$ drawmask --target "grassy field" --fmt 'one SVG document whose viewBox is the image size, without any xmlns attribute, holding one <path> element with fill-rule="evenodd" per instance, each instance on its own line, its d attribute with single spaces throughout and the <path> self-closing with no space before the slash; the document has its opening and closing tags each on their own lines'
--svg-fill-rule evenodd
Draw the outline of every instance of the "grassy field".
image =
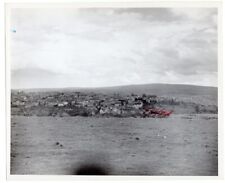
<svg viewBox="0 0 225 183">
<path fill-rule="evenodd" d="M 79 168 L 93 165 L 104 170 L 105 174 L 114 175 L 218 175 L 218 135 L 218 131 L 217 114 L 185 114 L 174 114 L 168 118 L 111 118 L 77 117 L 34 117 L 12 116 L 11 121 L 11 174 L 76 174 Z"/>
</svg>

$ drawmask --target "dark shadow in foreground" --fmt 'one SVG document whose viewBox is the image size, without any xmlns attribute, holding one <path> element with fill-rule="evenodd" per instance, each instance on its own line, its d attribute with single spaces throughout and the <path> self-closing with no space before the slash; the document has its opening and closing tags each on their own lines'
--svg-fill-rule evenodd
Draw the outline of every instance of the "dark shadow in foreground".
<svg viewBox="0 0 225 183">
<path fill-rule="evenodd" d="M 77 175 L 107 175 L 109 174 L 106 169 L 106 168 L 97 164 L 86 164 L 82 165 L 75 170 L 74 174 Z"/>
</svg>

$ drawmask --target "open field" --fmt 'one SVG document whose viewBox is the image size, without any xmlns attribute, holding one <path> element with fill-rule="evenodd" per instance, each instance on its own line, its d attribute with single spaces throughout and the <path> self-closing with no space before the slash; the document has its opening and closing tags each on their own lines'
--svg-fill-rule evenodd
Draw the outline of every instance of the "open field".
<svg viewBox="0 0 225 183">
<path fill-rule="evenodd" d="M 85 117 L 55 117 L 11 116 L 11 174 L 77 174 L 77 170 L 83 166 L 94 165 L 104 170 L 105 174 L 116 175 L 218 175 L 218 135 L 218 129 L 217 114 L 173 114 L 168 118 L 107 118 Z"/>
<path fill-rule="evenodd" d="M 153 84 L 149 85 L 141 85 L 101 88 L 89 89 L 62 89 L 12 90 L 11 99 L 11 174 L 73 174 L 139 175 L 214 175 L 218 175 L 218 125 L 217 88 L 186 85 L 178 85 Z M 148 110 L 158 108 L 173 112 L 169 117 L 162 118 L 145 115 Z"/>
</svg>

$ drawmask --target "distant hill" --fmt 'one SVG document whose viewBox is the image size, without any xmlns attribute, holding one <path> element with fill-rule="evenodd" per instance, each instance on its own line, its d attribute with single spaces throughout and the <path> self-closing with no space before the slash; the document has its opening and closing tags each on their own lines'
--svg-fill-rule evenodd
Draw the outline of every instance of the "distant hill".
<svg viewBox="0 0 225 183">
<path fill-rule="evenodd" d="M 71 88 L 73 87 L 67 88 L 43 88 L 25 89 L 21 89 L 21 90 L 29 92 L 33 92 L 37 91 L 41 92 L 41 91 L 45 92 L 52 91 L 65 91 L 63 92 L 70 91 L 91 92 L 96 92 L 105 94 L 109 94 L 118 93 L 122 95 L 132 94 L 139 94 L 137 95 L 145 94 L 149 94 L 161 96 L 165 96 L 164 95 L 168 96 L 181 95 L 179 96 L 196 95 L 217 95 L 218 88 L 216 87 L 202 86 L 193 85 L 173 84 L 144 84 L 140 85 L 133 85 L 117 86 L 109 87 L 89 88 Z"/>
<path fill-rule="evenodd" d="M 140 96 L 144 94 L 149 95 L 156 95 L 158 107 L 166 108 L 166 109 L 174 111 L 178 114 L 188 113 L 211 113 L 216 114 L 218 110 L 217 99 L 217 87 L 208 87 L 189 85 L 160 84 L 147 84 L 145 85 L 139 85 L 119 86 L 115 87 L 93 88 L 69 88 L 47 89 L 33 89 L 25 90 L 24 89 L 25 93 L 21 95 L 17 95 L 17 93 L 13 93 L 12 97 L 12 101 L 14 101 L 14 106 L 17 107 L 23 111 L 22 114 L 27 110 L 27 114 L 31 114 L 35 113 L 43 115 L 51 115 L 51 111 L 59 110 L 55 113 L 59 114 L 62 106 L 66 103 L 65 106 L 70 102 L 80 100 L 80 105 L 84 107 L 84 109 L 77 109 L 71 102 L 69 106 L 73 105 L 69 111 L 74 111 L 71 113 L 67 111 L 66 114 L 73 115 L 78 113 L 83 115 L 85 111 L 91 115 L 96 106 L 92 101 L 104 101 L 104 106 L 111 106 L 111 101 L 117 102 L 121 99 L 129 100 L 129 106 L 126 111 L 132 110 L 136 104 L 135 105 L 134 98 L 130 94 L 136 94 Z M 26 95 L 31 97 L 27 97 L 28 103 L 35 105 L 29 109 L 34 112 L 29 112 L 28 108 L 22 108 L 25 104 L 23 101 L 23 96 L 27 96 Z M 78 95 L 73 92 L 81 92 L 82 95 Z M 18 100 L 18 97 L 22 97 L 22 101 Z M 49 104 L 48 108 L 46 108 L 45 104 Z M 14 111 L 14 114 L 18 114 L 18 112 Z M 59 108 L 55 107 L 60 104 Z M 132 114 L 128 112 L 128 116 Z M 41 104 L 41 108 L 39 104 Z M 119 95 L 112 95 L 117 94 Z"/>
<path fill-rule="evenodd" d="M 145 84 L 143 85 L 131 85 L 123 86 L 107 87 L 103 88 L 87 89 L 80 89 L 78 90 L 88 91 L 92 91 L 104 93 L 110 93 L 129 94 L 133 93 L 134 94 L 138 94 L 140 95 L 144 93 L 147 94 L 160 95 L 160 96 L 164 95 L 168 96 L 179 95 L 217 95 L 217 87 L 211 87 L 191 85 L 169 84 Z"/>
</svg>

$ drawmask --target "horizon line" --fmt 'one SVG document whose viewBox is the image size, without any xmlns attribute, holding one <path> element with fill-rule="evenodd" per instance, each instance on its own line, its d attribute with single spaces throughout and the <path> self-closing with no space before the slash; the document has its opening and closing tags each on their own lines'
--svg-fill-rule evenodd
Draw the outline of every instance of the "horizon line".
<svg viewBox="0 0 225 183">
<path fill-rule="evenodd" d="M 48 89 L 68 89 L 72 88 L 81 89 L 94 89 L 109 88 L 120 87 L 133 86 L 150 85 L 181 85 L 192 86 L 209 87 L 218 88 L 218 86 L 201 85 L 194 84 L 190 84 L 174 83 L 145 83 L 143 84 L 136 84 L 122 85 L 106 86 L 89 87 L 78 87 L 74 86 L 62 87 L 49 87 L 41 88 L 37 87 L 36 89 L 36 87 L 32 88 L 9 88 L 12 90 L 36 90 L 41 89 L 39 90 Z"/>
</svg>

